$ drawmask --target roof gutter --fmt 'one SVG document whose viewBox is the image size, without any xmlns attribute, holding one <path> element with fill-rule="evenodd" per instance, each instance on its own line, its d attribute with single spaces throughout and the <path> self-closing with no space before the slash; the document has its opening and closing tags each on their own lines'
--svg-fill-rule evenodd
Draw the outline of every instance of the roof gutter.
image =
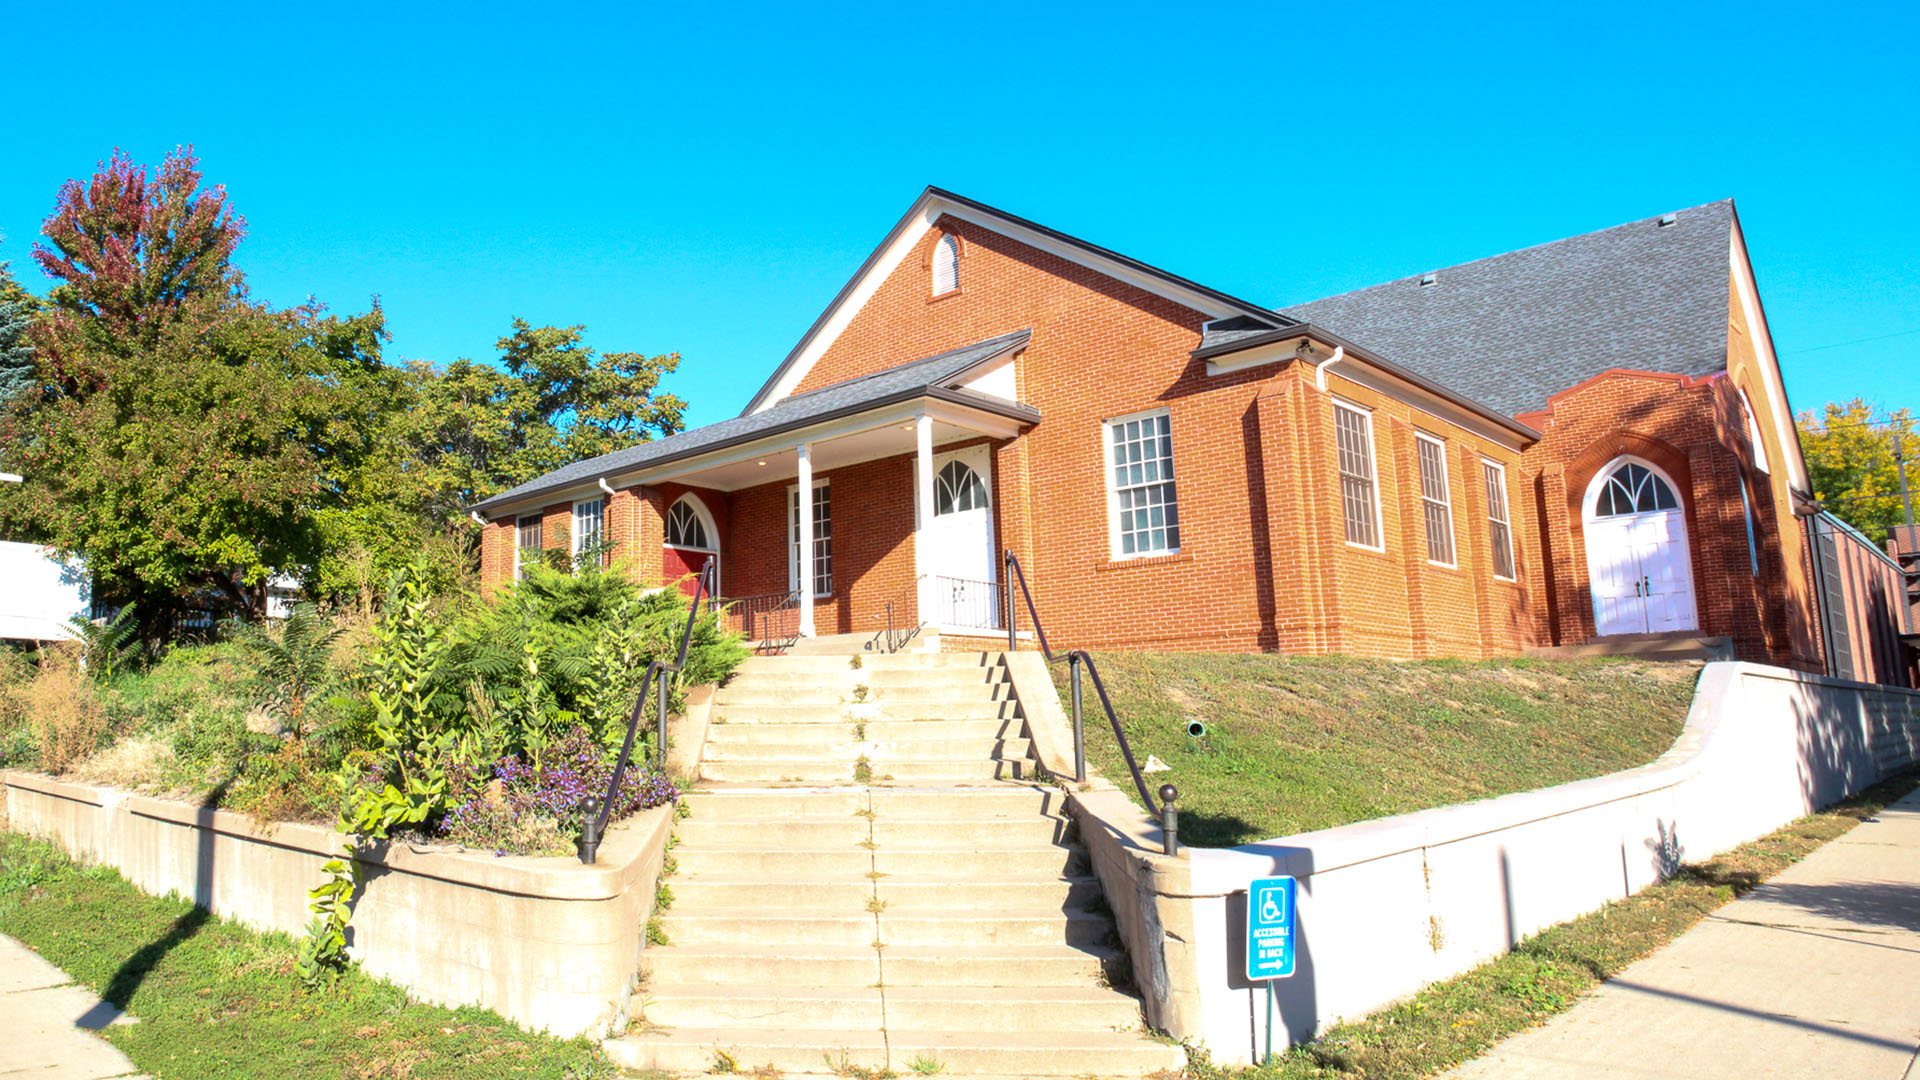
<svg viewBox="0 0 1920 1080">
<path fill-rule="evenodd" d="M 1456 392 L 1310 323 L 1303 324 L 1195 350 L 1189 354 L 1196 360 L 1211 361 L 1265 346 L 1297 340 L 1313 343 L 1332 350 L 1336 356 L 1316 365 L 1316 385 L 1325 390 L 1325 370 L 1338 360 L 1358 361 L 1473 413 L 1528 441 L 1536 441 L 1543 437 L 1541 432 L 1493 409 Z"/>
</svg>

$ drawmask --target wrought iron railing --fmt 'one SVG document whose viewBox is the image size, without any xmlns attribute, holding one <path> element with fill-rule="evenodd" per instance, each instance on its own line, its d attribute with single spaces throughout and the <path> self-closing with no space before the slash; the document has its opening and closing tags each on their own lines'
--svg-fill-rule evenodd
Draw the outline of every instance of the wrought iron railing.
<svg viewBox="0 0 1920 1080">
<path fill-rule="evenodd" d="M 664 771 L 666 759 L 668 696 L 669 675 L 678 675 L 685 665 L 693 629 L 701 614 L 702 601 L 710 596 L 715 566 L 710 562 L 700 571 L 675 659 L 671 663 L 660 659 L 649 662 L 640 693 L 636 696 L 620 751 L 604 797 L 584 800 L 582 807 L 585 819 L 580 840 L 580 856 L 584 863 L 594 863 L 628 765 L 650 688 L 653 692 L 656 704 L 656 725 L 654 755 L 656 767 Z"/>
<path fill-rule="evenodd" d="M 870 645 L 886 652 L 897 652 L 929 625 L 951 628 L 998 631 L 1003 627 L 1007 594 L 1003 583 L 938 575 L 922 575 L 895 597 L 886 601 L 875 619 L 885 621 L 886 627 Z"/>
<path fill-rule="evenodd" d="M 1162 819 L 1167 852 L 1174 852 L 1176 823 L 1172 804 L 1178 793 L 1169 784 L 1161 789 L 1162 803 L 1156 804 L 1133 753 L 1092 656 L 1082 648 L 1055 654 L 1051 649 L 1021 567 L 1010 549 L 1004 557 L 1010 600 L 1012 584 L 1016 582 L 1032 623 L 1034 635 L 1042 654 L 1049 663 L 1065 659 L 1070 668 L 1070 696 L 1073 728 L 1076 780 L 1084 783 L 1087 777 L 1081 672 L 1083 665 L 1091 676 L 1097 696 L 1105 712 L 1118 745 L 1145 808 Z M 1009 652 L 1017 649 L 1017 610 L 1009 602 L 1006 623 Z"/>
<path fill-rule="evenodd" d="M 768 593 L 716 601 L 716 606 L 725 612 L 729 627 L 739 632 L 761 653 L 782 653 L 793 646 L 800 634 L 799 593 L 797 589 L 781 593 Z"/>
</svg>

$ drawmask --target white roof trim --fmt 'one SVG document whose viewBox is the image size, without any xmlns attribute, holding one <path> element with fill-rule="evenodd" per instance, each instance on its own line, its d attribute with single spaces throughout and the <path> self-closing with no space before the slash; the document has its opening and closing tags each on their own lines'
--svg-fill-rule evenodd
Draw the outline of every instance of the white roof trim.
<svg viewBox="0 0 1920 1080">
<path fill-rule="evenodd" d="M 1757 285 L 1741 229 L 1736 214 L 1731 232 L 1729 260 L 1736 294 L 1754 340 L 1762 386 L 1781 438 L 1789 486 L 1799 493 L 1811 497 L 1812 489 L 1795 422 L 1769 328 L 1759 301 Z"/>
</svg>

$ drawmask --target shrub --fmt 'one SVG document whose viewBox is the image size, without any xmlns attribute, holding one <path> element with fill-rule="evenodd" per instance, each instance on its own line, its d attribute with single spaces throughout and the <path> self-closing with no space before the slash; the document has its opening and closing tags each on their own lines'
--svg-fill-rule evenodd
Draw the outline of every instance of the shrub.
<svg viewBox="0 0 1920 1080">
<path fill-rule="evenodd" d="M 39 767 L 55 774 L 65 774 L 99 750 L 109 730 L 109 717 L 94 683 L 82 672 L 80 654 L 70 646 L 59 646 L 43 651 L 37 674 L 31 680 L 9 692 L 17 708 L 24 710 L 36 740 Z"/>
</svg>

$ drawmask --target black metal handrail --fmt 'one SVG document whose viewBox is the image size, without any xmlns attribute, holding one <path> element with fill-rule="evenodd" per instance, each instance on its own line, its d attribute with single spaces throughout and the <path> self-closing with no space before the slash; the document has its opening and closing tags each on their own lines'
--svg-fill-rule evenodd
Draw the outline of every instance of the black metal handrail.
<svg viewBox="0 0 1920 1080">
<path fill-rule="evenodd" d="M 586 799 L 582 804 L 585 820 L 580 841 L 581 860 L 589 864 L 596 862 L 597 849 L 604 834 L 629 760 L 650 687 L 655 691 L 657 723 L 655 746 L 655 766 L 665 771 L 667 710 L 668 706 L 667 681 L 669 675 L 678 675 L 685 665 L 692 633 L 701 611 L 701 600 L 710 595 L 714 566 L 711 560 L 699 573 L 696 591 L 691 599 L 687 621 L 680 639 L 676 659 L 671 663 L 658 659 L 649 662 L 640 692 L 636 698 L 616 764 L 603 799 Z"/>
<path fill-rule="evenodd" d="M 1156 803 L 1137 763 L 1091 654 L 1082 649 L 1075 649 L 1056 655 L 1051 649 L 1018 559 L 1010 549 L 1004 555 L 1008 581 L 1007 624 L 1008 647 L 1010 652 L 1017 649 L 1017 611 L 1012 602 L 1012 583 L 1017 582 L 1031 619 L 1041 653 L 1049 663 L 1064 659 L 1069 663 L 1071 677 L 1071 694 L 1074 729 L 1076 780 L 1083 783 L 1087 778 L 1082 700 L 1079 668 L 1083 663 L 1092 677 L 1095 689 L 1143 803 L 1149 813 L 1166 818 L 1171 806 L 1162 807 Z M 1169 852 L 1173 842 L 1169 837 Z"/>
</svg>

